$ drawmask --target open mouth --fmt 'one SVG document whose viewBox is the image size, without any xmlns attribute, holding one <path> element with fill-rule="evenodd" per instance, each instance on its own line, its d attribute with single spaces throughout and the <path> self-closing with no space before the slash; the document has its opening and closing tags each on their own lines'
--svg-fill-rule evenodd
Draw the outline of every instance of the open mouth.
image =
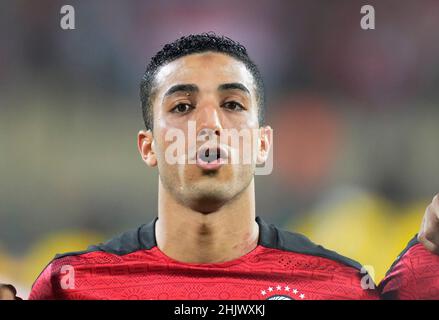
<svg viewBox="0 0 439 320">
<path fill-rule="evenodd" d="M 228 156 L 226 149 L 219 147 L 201 147 L 197 152 L 197 165 L 201 168 L 205 170 L 217 170 L 225 163 Z"/>
</svg>

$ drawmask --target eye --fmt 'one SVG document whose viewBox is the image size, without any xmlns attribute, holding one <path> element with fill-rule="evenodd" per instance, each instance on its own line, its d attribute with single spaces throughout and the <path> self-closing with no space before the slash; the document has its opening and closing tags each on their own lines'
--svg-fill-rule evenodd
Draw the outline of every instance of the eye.
<svg viewBox="0 0 439 320">
<path fill-rule="evenodd" d="M 190 110 L 194 108 L 194 107 L 189 104 L 185 103 L 180 103 L 175 106 L 175 107 L 171 109 L 171 112 L 176 113 L 186 113 L 190 111 Z"/>
<path fill-rule="evenodd" d="M 231 111 L 242 111 L 246 109 L 239 103 L 234 101 L 230 101 L 223 104 L 223 107 L 230 110 Z"/>
</svg>

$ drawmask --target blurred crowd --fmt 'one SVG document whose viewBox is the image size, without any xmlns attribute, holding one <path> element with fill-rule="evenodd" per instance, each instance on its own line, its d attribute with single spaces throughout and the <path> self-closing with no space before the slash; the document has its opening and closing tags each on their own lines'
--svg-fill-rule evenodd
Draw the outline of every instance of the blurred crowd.
<svg viewBox="0 0 439 320">
<path fill-rule="evenodd" d="M 365 31 L 360 28 L 360 9 L 365 1 L 292 1 L 288 0 L 198 1 L 53 1 L 1 1 L 0 9 L 0 283 L 4 279 L 17 283 L 24 296 L 33 281 L 55 253 L 79 249 L 150 220 L 157 214 L 157 172 L 144 166 L 137 153 L 136 133 L 143 128 L 138 89 L 140 80 L 148 59 L 166 43 L 186 34 L 211 31 L 229 36 L 245 45 L 254 61 L 260 66 L 267 88 L 266 122 L 274 128 L 274 169 L 272 175 L 256 177 L 257 214 L 287 229 L 303 233 L 315 241 L 374 268 L 377 282 L 419 227 L 425 208 L 435 193 L 439 193 L 439 146 L 437 142 L 439 113 L 439 43 L 436 39 L 439 28 L 439 2 L 432 0 L 410 1 L 366 1 L 376 10 L 376 29 Z M 74 5 L 76 17 L 76 30 L 62 30 L 59 25 L 62 4 Z"/>
</svg>

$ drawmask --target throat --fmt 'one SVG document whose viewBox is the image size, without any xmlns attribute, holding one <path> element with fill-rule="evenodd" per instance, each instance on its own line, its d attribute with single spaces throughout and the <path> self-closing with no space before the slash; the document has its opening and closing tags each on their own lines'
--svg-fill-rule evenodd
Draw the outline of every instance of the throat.
<svg viewBox="0 0 439 320">
<path fill-rule="evenodd" d="M 231 261 L 240 258 L 253 250 L 257 247 L 259 236 L 259 227 L 255 220 L 247 229 L 235 230 L 227 230 L 227 228 L 217 228 L 203 224 L 196 226 L 190 227 L 190 223 L 180 232 L 167 236 L 165 241 L 158 242 L 158 247 L 164 254 L 177 261 L 188 263 L 219 263 Z"/>
</svg>

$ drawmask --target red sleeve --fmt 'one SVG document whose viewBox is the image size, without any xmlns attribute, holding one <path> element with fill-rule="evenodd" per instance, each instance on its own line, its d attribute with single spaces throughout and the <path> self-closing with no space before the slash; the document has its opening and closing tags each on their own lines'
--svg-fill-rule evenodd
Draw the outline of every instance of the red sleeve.
<svg viewBox="0 0 439 320">
<path fill-rule="evenodd" d="M 432 253 L 425 248 L 415 237 L 409 243 L 404 251 L 400 255 L 394 263 L 382 281 L 379 287 L 382 299 L 401 299 L 405 300 L 414 299 L 439 299 L 439 256 Z"/>
<path fill-rule="evenodd" d="M 53 281 L 52 262 L 42 272 L 34 283 L 31 291 L 29 296 L 29 300 L 51 300 L 56 299 L 55 294 L 53 288 Z"/>
<path fill-rule="evenodd" d="M 69 289 L 74 288 L 74 268 L 72 265 L 74 260 L 78 260 L 78 258 L 66 256 L 68 257 L 57 258 L 53 259 L 42 272 L 34 283 L 29 296 L 29 300 L 44 300 L 67 299 Z"/>
</svg>

